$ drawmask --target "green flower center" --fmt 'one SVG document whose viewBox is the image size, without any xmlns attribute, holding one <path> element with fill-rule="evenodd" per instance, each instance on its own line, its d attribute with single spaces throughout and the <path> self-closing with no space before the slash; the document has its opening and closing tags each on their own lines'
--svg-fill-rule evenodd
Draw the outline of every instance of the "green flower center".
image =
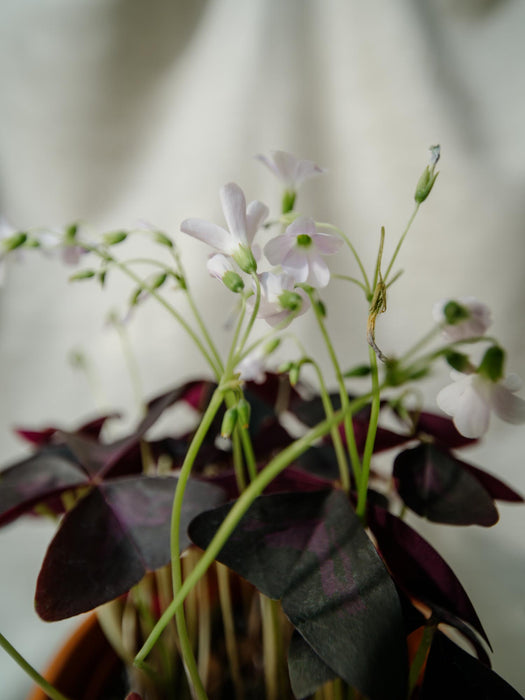
<svg viewBox="0 0 525 700">
<path fill-rule="evenodd" d="M 307 234 L 299 234 L 297 237 L 297 244 L 302 247 L 309 247 L 312 243 L 312 238 Z"/>
</svg>

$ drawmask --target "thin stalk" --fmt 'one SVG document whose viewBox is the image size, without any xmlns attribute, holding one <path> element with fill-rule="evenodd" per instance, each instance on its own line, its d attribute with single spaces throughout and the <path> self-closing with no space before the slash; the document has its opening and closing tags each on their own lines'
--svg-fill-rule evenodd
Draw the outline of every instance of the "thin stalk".
<svg viewBox="0 0 525 700">
<path fill-rule="evenodd" d="M 210 593 L 208 585 L 208 579 L 204 576 L 196 586 L 198 606 L 198 665 L 199 675 L 205 686 L 207 681 L 210 667 L 210 654 L 212 639 Z"/>
<path fill-rule="evenodd" d="M 69 698 L 63 694 L 50 683 L 33 667 L 25 659 L 9 642 L 0 632 L 0 645 L 22 669 L 52 700 L 69 700 Z"/>
<path fill-rule="evenodd" d="M 345 412 L 341 409 L 330 419 L 324 420 L 275 456 L 268 464 L 246 488 L 235 502 L 206 549 L 198 563 L 185 580 L 181 587 L 174 591 L 174 598 L 167 609 L 160 618 L 153 631 L 135 658 L 135 664 L 140 667 L 144 662 L 160 635 L 175 613 L 182 605 L 188 593 L 196 584 L 214 561 L 227 540 L 233 532 L 241 519 L 254 501 L 275 478 L 294 460 L 304 453 L 315 441 L 329 433 L 332 428 L 343 421 Z M 357 411 L 369 402 L 372 394 L 367 394 L 349 403 L 347 411 Z"/>
<path fill-rule="evenodd" d="M 414 210 L 399 240 L 393 255 L 386 271 L 384 278 L 385 283 L 389 282 L 388 281 L 388 277 L 406 236 L 418 212 L 421 203 L 416 203 Z"/>
<path fill-rule="evenodd" d="M 242 455 L 242 448 L 239 428 L 237 424 L 232 435 L 232 443 L 233 463 L 237 486 L 237 487 L 241 493 L 246 486 L 246 480 L 244 472 L 244 465 Z"/>
<path fill-rule="evenodd" d="M 335 426 L 330 432 L 333 443 L 339 470 L 340 477 L 343 490 L 348 493 L 350 489 L 350 478 L 348 465 L 344 448 L 338 426 Z M 317 363 L 312 359 L 308 357 L 307 362 L 313 366 L 316 372 L 318 378 L 320 394 L 325 414 L 328 419 L 332 418 L 334 414 L 333 407 L 320 369 Z"/>
<path fill-rule="evenodd" d="M 363 279 L 365 287 L 366 298 L 371 297 L 372 291 L 366 271 L 362 262 L 355 248 L 346 234 L 339 228 L 332 224 L 321 222 L 316 222 L 316 225 L 320 228 L 324 228 L 335 231 L 337 233 L 342 237 L 352 253 L 360 269 Z"/>
<path fill-rule="evenodd" d="M 260 593 L 259 597 L 261 609 L 263 644 L 264 674 L 266 695 L 265 693 L 266 700 L 279 700 L 280 695 L 279 668 L 279 647 L 277 643 L 280 636 L 276 618 L 272 606 L 273 601 Z"/>
<path fill-rule="evenodd" d="M 341 407 L 344 413 L 344 425 L 345 435 L 353 472 L 357 484 L 359 482 L 361 471 L 361 465 L 356 442 L 351 413 L 348 409 L 349 405 L 349 400 L 348 395 L 339 363 L 325 325 L 320 311 L 311 292 L 310 297 L 317 321 L 333 365 L 338 383 L 341 402 Z"/>
<path fill-rule="evenodd" d="M 377 359 L 374 350 L 370 346 L 369 351 L 369 356 L 371 369 L 372 391 L 372 397 L 370 418 L 363 456 L 362 468 L 360 481 L 358 483 L 358 500 L 356 512 L 363 523 L 365 518 L 367 493 L 371 462 L 378 425 L 380 406 L 380 391 Z"/>
<path fill-rule="evenodd" d="M 350 282 L 355 284 L 361 288 L 368 298 L 369 291 L 364 283 L 353 277 L 341 274 L 333 273 L 332 274 L 333 279 L 338 279 Z"/>
<path fill-rule="evenodd" d="M 242 700 L 244 697 L 244 690 L 240 667 L 239 654 L 232 605 L 231 594 L 229 582 L 229 572 L 228 568 L 217 562 L 216 570 L 219 598 L 223 622 L 226 647 L 228 662 L 236 700 Z"/>
<path fill-rule="evenodd" d="M 196 345 L 212 370 L 217 380 L 221 377 L 221 371 L 215 360 L 210 355 L 200 339 L 192 328 L 173 306 L 166 301 L 155 289 L 146 283 L 124 263 L 101 251 L 94 247 L 88 248 L 106 262 L 114 265 L 137 284 L 141 290 L 148 292 L 153 297 L 170 313 L 185 330 Z"/>
<path fill-rule="evenodd" d="M 256 293 L 255 300 L 252 312 L 244 333 L 242 340 L 236 353 L 238 357 L 239 356 L 246 344 L 256 319 L 259 310 L 261 298 L 261 288 L 259 280 L 256 274 L 254 272 L 252 276 L 255 282 L 256 288 Z M 232 344 L 232 350 L 234 347 Z"/>
<path fill-rule="evenodd" d="M 180 531 L 180 520 L 186 484 L 189 478 L 197 454 L 218 410 L 223 402 L 223 394 L 222 389 L 217 388 L 212 396 L 211 400 L 188 449 L 179 475 L 173 503 L 170 540 L 171 544 L 171 555 L 172 577 L 174 595 L 175 597 L 182 587 L 182 577 L 180 561 L 180 547 L 179 543 Z M 201 681 L 190 641 L 188 637 L 183 607 L 179 606 L 175 614 L 182 656 L 190 685 L 194 689 L 197 699 L 204 700 L 207 696 Z"/>
<path fill-rule="evenodd" d="M 251 437 L 248 429 L 240 427 L 239 430 L 245 458 L 246 466 L 250 480 L 252 481 L 256 478 L 257 474 L 256 460 L 253 448 Z"/>
</svg>

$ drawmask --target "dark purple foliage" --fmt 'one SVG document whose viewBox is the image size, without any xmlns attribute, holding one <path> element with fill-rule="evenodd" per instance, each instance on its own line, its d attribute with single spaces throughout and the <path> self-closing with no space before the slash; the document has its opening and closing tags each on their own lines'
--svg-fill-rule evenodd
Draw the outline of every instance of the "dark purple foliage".
<svg viewBox="0 0 525 700">
<path fill-rule="evenodd" d="M 396 590 L 382 562 L 345 495 L 336 490 L 322 492 L 278 494 L 258 498 L 249 509 L 221 551 L 219 560 L 244 577 L 270 598 L 281 599 L 283 610 L 317 656 L 339 676 L 373 700 L 404 698 L 406 693 L 406 646 L 400 605 Z M 197 517 L 190 525 L 190 537 L 199 546 L 206 547 L 231 507 L 223 506 Z"/>
</svg>

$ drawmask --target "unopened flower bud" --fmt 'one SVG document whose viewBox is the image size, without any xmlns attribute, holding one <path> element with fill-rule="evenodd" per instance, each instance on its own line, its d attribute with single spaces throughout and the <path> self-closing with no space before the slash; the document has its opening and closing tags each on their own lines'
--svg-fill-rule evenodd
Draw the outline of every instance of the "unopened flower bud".
<svg viewBox="0 0 525 700">
<path fill-rule="evenodd" d="M 249 427 L 251 412 L 251 407 L 249 403 L 245 398 L 241 398 L 237 404 L 237 417 L 239 424 L 241 428 L 246 429 Z"/>
<path fill-rule="evenodd" d="M 233 271 L 227 270 L 222 277 L 222 281 L 228 289 L 235 293 L 239 293 L 243 291 L 245 286 L 243 281 L 239 274 Z"/>
<path fill-rule="evenodd" d="M 243 271 L 250 274 L 256 272 L 257 268 L 257 264 L 253 255 L 252 251 L 244 245 L 239 245 L 237 249 L 232 256 L 241 269 Z"/>
<path fill-rule="evenodd" d="M 289 374 L 290 385 L 294 386 L 298 383 L 299 379 L 300 371 L 300 367 L 298 364 L 294 363 L 290 369 Z"/>
<path fill-rule="evenodd" d="M 504 377 L 505 352 L 500 346 L 491 346 L 485 353 L 478 369 L 479 374 L 489 379 L 493 382 L 497 382 Z"/>
<path fill-rule="evenodd" d="M 2 248 L 7 252 L 14 250 L 22 246 L 26 243 L 28 237 L 26 233 L 21 232 L 13 235 L 7 238 L 2 241 Z"/>
<path fill-rule="evenodd" d="M 436 179 L 439 173 L 434 171 L 440 156 L 440 145 L 430 147 L 431 155 L 429 161 L 429 165 L 426 167 L 417 184 L 414 197 L 416 202 L 419 204 L 426 200 L 432 189 Z"/>
<path fill-rule="evenodd" d="M 108 233 L 103 236 L 103 242 L 109 246 L 118 244 L 126 240 L 128 234 L 123 231 L 118 231 L 116 232 Z"/>
<path fill-rule="evenodd" d="M 154 235 L 156 242 L 169 248 L 173 248 L 173 243 L 172 241 L 167 235 L 160 231 L 156 231 Z"/>
<path fill-rule="evenodd" d="M 74 274 L 69 277 L 69 281 L 78 281 L 92 278 L 96 275 L 95 271 L 91 270 L 83 270 Z"/>
<path fill-rule="evenodd" d="M 224 415 L 221 428 L 221 437 L 226 438 L 230 438 L 237 422 L 238 416 L 238 412 L 236 407 L 232 407 L 227 409 Z"/>
<path fill-rule="evenodd" d="M 281 343 L 281 339 L 279 338 L 274 338 L 266 344 L 263 351 L 264 355 L 269 355 L 273 353 L 279 346 Z"/>
<path fill-rule="evenodd" d="M 154 289 L 159 289 L 166 281 L 168 276 L 167 273 L 161 273 L 154 278 L 150 285 L 150 288 L 156 290 Z"/>
<path fill-rule="evenodd" d="M 450 325 L 454 325 L 469 318 L 470 316 L 469 310 L 460 304 L 452 300 L 446 303 L 442 311 L 446 321 Z"/>
<path fill-rule="evenodd" d="M 469 359 L 465 354 L 454 351 L 450 351 L 445 355 L 445 359 L 449 366 L 459 372 L 466 374 L 472 373 L 475 370 Z"/>
</svg>

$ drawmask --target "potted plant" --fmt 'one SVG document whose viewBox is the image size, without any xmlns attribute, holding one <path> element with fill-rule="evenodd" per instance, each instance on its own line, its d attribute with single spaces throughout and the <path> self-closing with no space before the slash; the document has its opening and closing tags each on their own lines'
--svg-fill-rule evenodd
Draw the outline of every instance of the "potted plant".
<svg viewBox="0 0 525 700">
<path fill-rule="evenodd" d="M 46 553 L 36 586 L 36 610 L 48 622 L 95 610 L 108 644 L 122 662 L 108 685 L 89 691 L 90 697 L 251 699 L 278 700 L 289 698 L 394 700 L 448 698 L 520 698 L 519 694 L 490 669 L 489 640 L 468 595 L 450 567 L 406 519 L 409 510 L 437 524 L 492 526 L 499 519 L 495 501 L 522 502 L 522 497 L 499 478 L 463 460 L 457 452 L 486 433 L 491 412 L 512 423 L 525 422 L 525 401 L 515 395 L 518 380 L 505 374 L 505 351 L 486 331 L 491 323 L 488 307 L 474 299 L 447 299 L 435 305 L 432 331 L 394 357 L 385 354 L 376 338 L 376 323 L 386 308 L 390 286 L 398 280 L 397 259 L 413 219 L 435 184 L 440 147 L 432 147 L 430 161 L 416 186 L 414 212 L 389 261 L 383 256 L 384 230 L 380 234 L 375 268 L 367 272 L 357 252 L 357 243 L 337 227 L 300 214 L 295 205 L 301 182 L 322 172 L 315 164 L 279 151 L 259 159 L 285 184 L 281 212 L 274 220 L 259 200 L 247 205 L 241 187 L 230 182 L 220 190 L 225 226 L 195 218 L 182 221 L 181 231 L 212 246 L 207 271 L 229 290 L 235 303 L 230 350 L 222 357 L 193 298 L 177 247 L 166 233 L 152 229 L 106 234 L 93 243 L 76 224 L 59 235 L 14 231 L 2 241 L 2 257 L 22 248 L 59 248 L 82 267 L 71 279 L 100 282 L 120 270 L 134 285 L 130 308 L 156 301 L 183 327 L 209 365 L 209 375 L 176 385 L 148 402 L 135 428 L 117 439 L 107 439 L 106 427 L 116 417 L 104 415 L 82 425 L 18 431 L 32 446 L 33 454 L 0 472 L 0 521 L 3 525 L 27 513 L 57 519 L 57 532 Z M 368 307 L 367 358 L 358 367 L 345 367 L 330 338 L 322 292 L 332 277 L 325 257 L 347 250 L 351 274 L 337 277 L 360 288 Z M 313 315 L 331 361 L 333 376 L 326 378 L 317 361 L 291 332 L 295 317 L 305 313 Z M 410 389 L 440 363 L 451 367 L 454 381 L 436 397 L 446 416 L 426 410 Z M 119 254 L 130 236 L 147 235 L 158 247 L 159 255 L 146 261 L 152 273 L 138 274 L 135 263 Z M 58 679 L 56 688 L 33 670 L 3 636 L 1 644 L 32 676 L 50 698 L 85 698 L 86 687 L 69 690 Z M 175 407 L 184 406 L 194 420 L 193 427 L 154 435 L 151 429 Z M 193 315 L 189 323 L 170 300 L 173 287 L 186 297 Z M 390 469 L 377 468 L 378 453 L 393 454 Z M 446 632 L 452 629 L 474 653 L 465 652 Z M 265 323 L 263 335 L 253 330 Z"/>
</svg>

